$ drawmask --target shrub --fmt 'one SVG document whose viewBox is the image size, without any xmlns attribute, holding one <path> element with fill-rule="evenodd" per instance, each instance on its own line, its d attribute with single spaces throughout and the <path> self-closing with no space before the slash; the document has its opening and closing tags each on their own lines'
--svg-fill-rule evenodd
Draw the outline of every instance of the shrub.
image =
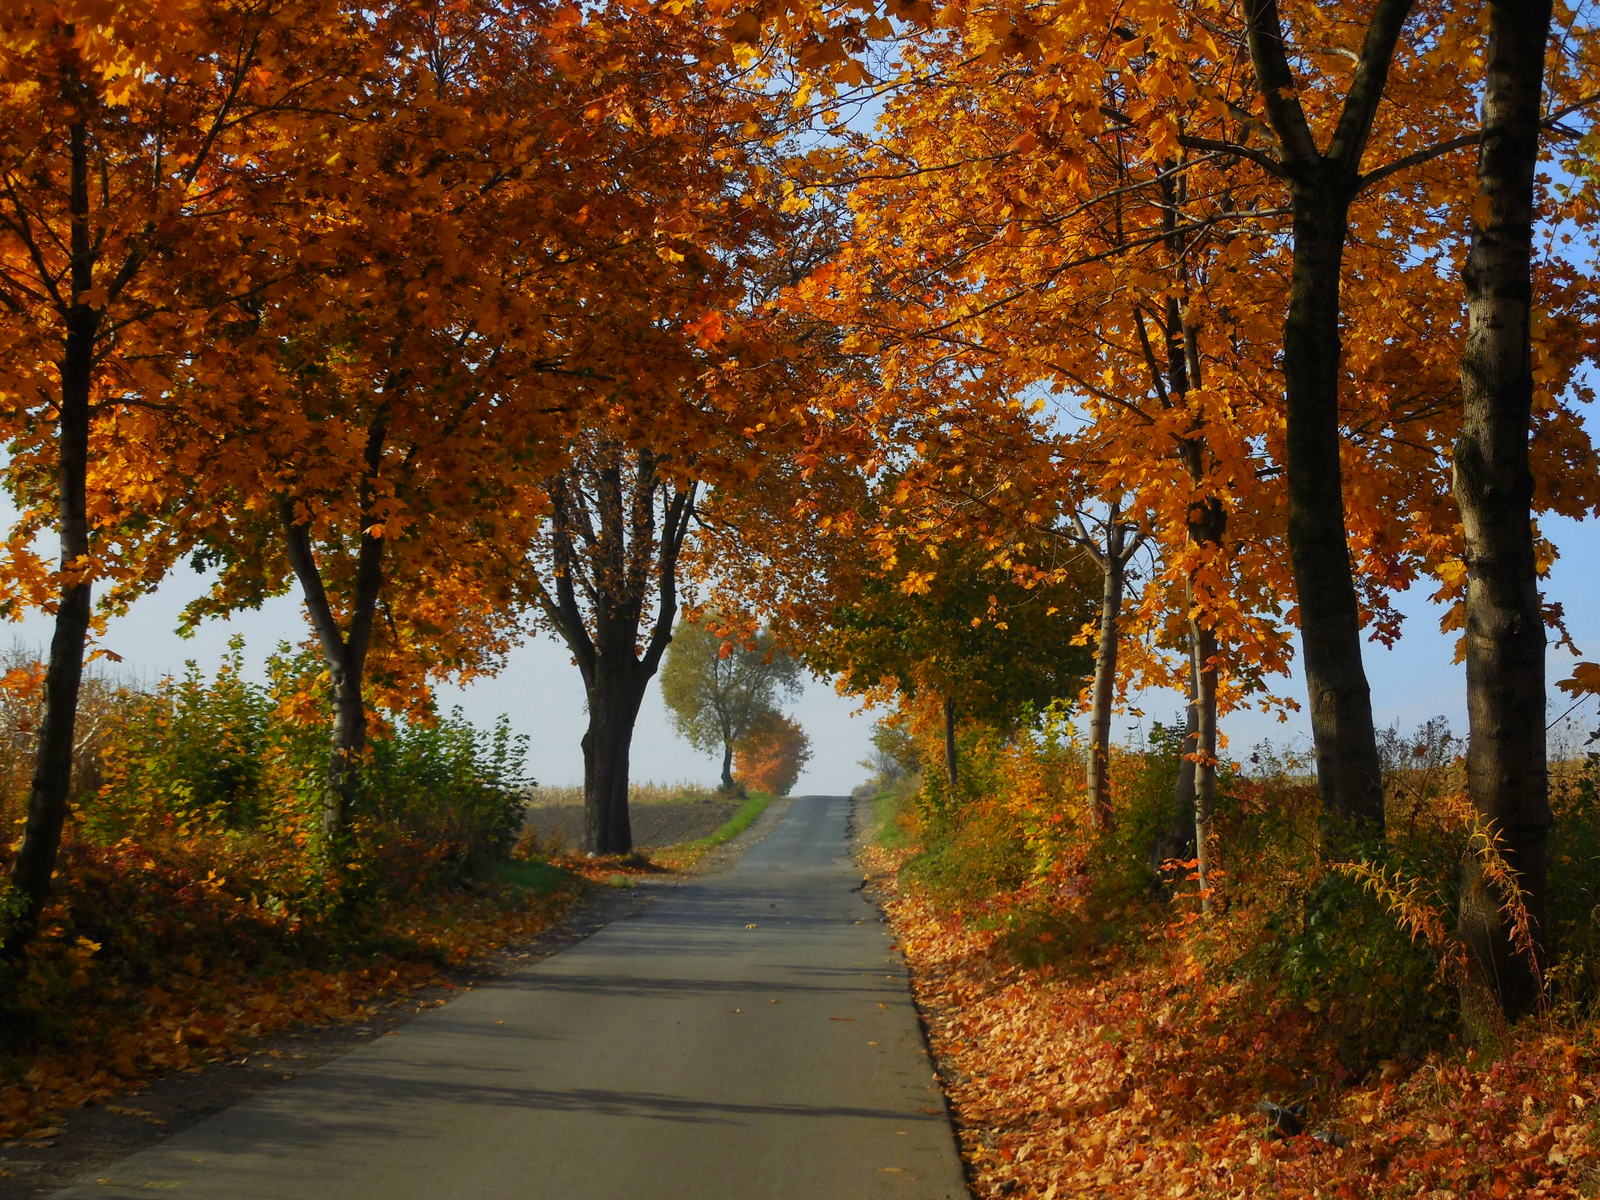
<svg viewBox="0 0 1600 1200">
<path fill-rule="evenodd" d="M 463 871 L 481 871 L 490 863 L 505 858 L 521 829 L 530 781 L 522 775 L 527 737 L 513 735 L 504 716 L 488 731 L 475 729 L 456 708 L 447 716 L 424 720 L 403 720 L 373 746 L 364 786 L 363 814 L 379 828 L 387 826 L 402 830 L 418 842 L 446 852 L 443 861 L 455 861 Z"/>
</svg>

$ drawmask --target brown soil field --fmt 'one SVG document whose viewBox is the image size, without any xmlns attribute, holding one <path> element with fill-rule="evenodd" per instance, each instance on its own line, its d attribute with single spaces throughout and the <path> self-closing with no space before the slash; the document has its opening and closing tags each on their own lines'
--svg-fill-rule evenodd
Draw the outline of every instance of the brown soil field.
<svg viewBox="0 0 1600 1200">
<path fill-rule="evenodd" d="M 630 816 L 634 845 L 641 850 L 671 846 L 705 837 L 721 827 L 740 807 L 740 800 L 708 798 L 699 800 L 647 803 L 630 805 Z M 582 842 L 583 809 L 574 805 L 530 806 L 527 810 L 527 828 L 535 831 L 541 843 L 550 848 L 577 849 Z"/>
</svg>

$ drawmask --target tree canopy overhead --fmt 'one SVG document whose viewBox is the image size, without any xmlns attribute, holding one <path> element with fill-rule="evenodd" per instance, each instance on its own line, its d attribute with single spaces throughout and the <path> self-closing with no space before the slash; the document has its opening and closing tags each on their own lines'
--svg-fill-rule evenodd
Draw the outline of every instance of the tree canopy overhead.
<svg viewBox="0 0 1600 1200">
<path fill-rule="evenodd" d="M 701 3 L 504 4 L 248 0 L 159 4 L 11 3 L 0 18 L 0 424 L 19 521 L 6 542 L 0 605 L 46 607 L 55 619 L 28 826 L 11 873 L 37 916 L 66 825 L 78 690 L 95 613 L 115 610 L 187 555 L 217 575 L 194 620 L 298 588 L 325 672 L 314 704 L 333 716 L 321 814 L 325 861 L 334 867 L 358 797 L 371 709 L 422 707 L 430 680 L 490 670 L 532 629 L 561 635 L 584 674 L 591 850 L 627 851 L 628 744 L 644 693 L 686 596 L 767 626 L 857 687 L 940 699 L 950 748 L 961 719 L 1021 737 L 1019 713 L 1090 689 L 1096 732 L 1086 784 L 1109 828 L 1116 787 L 1105 746 L 1111 704 L 1129 685 L 1178 685 L 1190 696 L 1201 877 L 1226 715 L 1244 702 L 1287 706 L 1272 682 L 1302 656 L 1330 859 L 1384 838 L 1384 799 L 1361 642 L 1399 636 L 1393 593 L 1425 580 L 1469 638 L 1474 803 L 1536 892 L 1543 858 L 1542 679 L 1523 669 L 1559 622 L 1537 591 L 1552 555 L 1539 516 L 1592 517 L 1600 503 L 1584 370 L 1595 358 L 1595 28 L 1567 9 L 1532 21 L 1443 0 L 1145 5 Z M 728 711 L 683 728 L 730 757 L 752 722 Z M 1510 932 L 1478 902 L 1480 959 L 1500 972 Z M 1594 690 L 1600 669 L 1582 662 L 1562 686 Z"/>
</svg>

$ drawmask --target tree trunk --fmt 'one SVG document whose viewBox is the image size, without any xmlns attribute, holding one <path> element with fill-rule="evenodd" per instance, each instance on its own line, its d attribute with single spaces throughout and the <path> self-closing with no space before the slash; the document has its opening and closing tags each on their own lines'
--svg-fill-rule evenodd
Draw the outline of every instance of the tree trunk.
<svg viewBox="0 0 1600 1200">
<path fill-rule="evenodd" d="M 1109 773 L 1109 748 L 1119 649 L 1119 625 L 1124 593 L 1127 560 L 1119 537 L 1122 527 L 1117 525 L 1113 513 L 1104 554 L 1097 554 L 1103 574 L 1103 584 L 1099 631 L 1091 698 L 1090 740 L 1087 766 L 1086 791 L 1095 827 L 1102 831 L 1110 830 L 1113 817 Z"/>
<path fill-rule="evenodd" d="M 332 847 L 348 827 L 358 806 L 362 779 L 362 766 L 367 744 L 367 716 L 363 692 L 364 663 L 352 662 L 350 654 L 343 654 L 340 663 L 330 666 L 333 714 L 329 766 L 328 786 L 325 792 L 322 824 L 325 846 Z"/>
<path fill-rule="evenodd" d="M 1501 909 L 1505 896 L 1486 880 L 1482 862 L 1470 854 L 1464 862 L 1460 922 L 1472 965 L 1506 1016 L 1514 1018 L 1536 1009 L 1542 997 L 1541 965 L 1550 824 L 1545 738 L 1545 640 L 1532 532 L 1533 479 L 1528 456 L 1533 389 L 1530 336 L 1532 232 L 1544 59 L 1551 17 L 1550 0 L 1490 0 L 1490 29 L 1472 245 L 1464 272 L 1469 331 L 1462 358 L 1463 427 L 1454 452 L 1454 490 L 1464 525 L 1468 574 L 1465 639 L 1469 721 L 1467 785 L 1475 810 L 1499 832 L 1506 863 L 1517 873 L 1534 953 L 1518 947 L 1516 932 Z"/>
<path fill-rule="evenodd" d="M 1284 177 L 1290 181 L 1293 224 L 1291 291 L 1284 329 L 1289 540 L 1296 585 L 1315 752 L 1324 819 L 1324 853 L 1342 854 L 1357 841 L 1382 836 L 1384 820 L 1382 784 L 1368 686 L 1362 664 L 1359 614 L 1345 522 L 1340 464 L 1341 269 L 1350 205 L 1362 187 L 1360 171 L 1397 46 L 1415 0 L 1375 0 L 1341 110 L 1323 152 L 1302 104 L 1295 59 L 1288 46 L 1277 0 L 1244 0 L 1245 33 L 1266 117 L 1278 140 Z"/>
<path fill-rule="evenodd" d="M 581 742 L 585 769 L 585 807 L 584 850 L 598 856 L 624 855 L 633 852 L 629 806 L 629 782 L 631 739 L 649 676 L 636 680 L 631 672 L 597 674 L 589 692 L 589 723 Z"/>
<path fill-rule="evenodd" d="M 382 584 L 382 538 L 364 533 L 360 539 L 355 586 L 347 629 L 342 628 L 329 602 L 322 573 L 317 563 L 309 525 L 298 519 L 293 502 L 284 498 L 279 505 L 287 555 L 300 586 L 308 615 L 329 668 L 332 721 L 328 774 L 322 809 L 322 853 L 329 863 L 340 861 L 336 845 L 347 829 L 359 802 L 367 740 L 367 716 L 363 689 L 365 665 Z M 381 433 L 369 447 L 369 459 L 375 459 L 381 450 Z"/>
<path fill-rule="evenodd" d="M 944 743 L 948 782 L 953 794 L 959 783 L 959 774 L 958 751 L 956 737 L 956 707 L 953 697 L 945 697 L 943 701 L 944 735 Z"/>
<path fill-rule="evenodd" d="M 1211 818 L 1215 808 L 1218 746 L 1217 661 L 1222 649 L 1214 628 L 1200 608 L 1192 576 L 1185 581 L 1191 658 L 1190 671 L 1193 701 L 1191 711 L 1195 730 L 1190 752 L 1194 754 L 1195 852 L 1203 913 L 1209 916 L 1214 910 L 1213 900 L 1220 885 L 1215 858 L 1216 844 L 1212 836 Z M 1220 554 L 1227 526 L 1227 512 L 1218 496 L 1209 495 L 1191 502 L 1187 516 L 1187 534 L 1190 542 Z M 1202 451 L 1199 439 L 1187 439 L 1184 448 L 1194 486 L 1203 486 Z"/>
<path fill-rule="evenodd" d="M 73 570 L 87 568 L 90 544 L 86 497 L 95 345 L 102 314 L 88 304 L 76 303 L 66 312 L 66 339 L 59 365 L 61 388 L 58 428 L 58 519 L 61 579 L 44 693 L 44 704 L 22 843 L 12 866 L 12 880 L 25 904 L 3 946 L 5 957 L 13 957 L 32 939 L 50 892 L 70 801 L 76 721 L 91 610 L 91 583 Z M 79 297 L 91 289 L 95 254 L 89 230 L 89 174 L 87 130 L 80 122 L 70 129 L 72 291 Z"/>
<path fill-rule="evenodd" d="M 541 608 L 572 652 L 584 680 L 589 707 L 589 725 L 582 740 L 585 768 L 585 850 L 594 855 L 628 854 L 633 848 L 628 807 L 629 758 L 634 725 L 649 682 L 659 668 L 678 612 L 676 565 L 694 513 L 696 488 L 663 483 L 656 475 L 656 459 L 646 451 L 627 452 L 616 442 L 601 439 L 587 455 L 551 480 L 551 587 L 533 581 Z M 647 630 L 642 628 L 648 593 L 655 592 L 655 615 Z M 581 597 L 592 596 L 592 608 L 586 616 Z"/>
<path fill-rule="evenodd" d="M 732 793 L 735 789 L 735 782 L 732 772 L 732 765 L 734 753 L 734 748 L 731 740 L 725 740 L 722 762 L 720 788 L 725 793 Z"/>
<path fill-rule="evenodd" d="M 1343 505 L 1340 441 L 1339 391 L 1341 370 L 1340 275 L 1352 187 L 1343 179 L 1328 177 L 1294 188 L 1293 282 L 1284 333 L 1284 366 L 1287 412 L 1288 533 L 1296 586 L 1318 780 L 1323 804 L 1325 848 L 1334 855 L 1358 841 L 1383 835 L 1383 796 L 1368 682 L 1363 669 L 1359 613 Z"/>
</svg>

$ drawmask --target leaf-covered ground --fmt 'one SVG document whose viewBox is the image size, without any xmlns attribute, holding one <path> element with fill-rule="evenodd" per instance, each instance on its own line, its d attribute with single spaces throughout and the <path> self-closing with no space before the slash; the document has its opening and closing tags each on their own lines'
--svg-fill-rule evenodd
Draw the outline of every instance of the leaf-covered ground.
<svg viewBox="0 0 1600 1200">
<path fill-rule="evenodd" d="M 977 930 L 894 878 L 892 857 L 879 849 L 870 860 L 885 889 L 881 896 L 907 958 L 957 1118 L 962 1149 L 979 1197 L 1233 1198 L 1306 1197 L 1484 1200 L 1512 1197 L 1590 1197 L 1600 1194 L 1600 1141 L 1595 1116 L 1600 1095 L 1600 1040 L 1592 1026 L 1546 1024 L 1511 1036 L 1495 1055 L 1456 1049 L 1407 1067 L 1391 1062 L 1365 1078 L 1333 1084 L 1338 1068 L 1318 1039 L 1318 1015 L 1304 1009 L 1253 1013 L 1237 986 L 1212 981 L 1186 935 L 1171 931 L 1142 956 L 1109 950 L 1087 960 L 1066 951 L 1041 968 L 1019 966 L 994 932 Z M 1303 1134 L 1274 1138 L 1257 1106 L 1263 1099 L 1288 1104 L 1307 1097 L 1311 1104 Z"/>
<path fill-rule="evenodd" d="M 120 982 L 98 989 L 89 986 L 99 946 L 82 939 L 51 954 L 52 971 L 79 959 L 78 975 L 62 977 L 66 1008 L 48 1014 L 53 1035 L 37 1050 L 10 1053 L 0 1092 L 0 1139 L 47 1139 L 58 1132 L 61 1115 L 86 1104 L 107 1104 L 158 1077 L 210 1063 L 264 1036 L 295 1025 L 358 1021 L 371 1018 L 378 1007 L 429 986 L 450 985 L 457 968 L 545 932 L 577 894 L 572 888 L 549 892 L 461 893 L 411 905 L 395 905 L 385 915 L 385 931 L 393 947 L 332 968 L 285 965 L 271 971 L 198 954 L 163 963 L 157 980 L 135 990 Z"/>
</svg>

